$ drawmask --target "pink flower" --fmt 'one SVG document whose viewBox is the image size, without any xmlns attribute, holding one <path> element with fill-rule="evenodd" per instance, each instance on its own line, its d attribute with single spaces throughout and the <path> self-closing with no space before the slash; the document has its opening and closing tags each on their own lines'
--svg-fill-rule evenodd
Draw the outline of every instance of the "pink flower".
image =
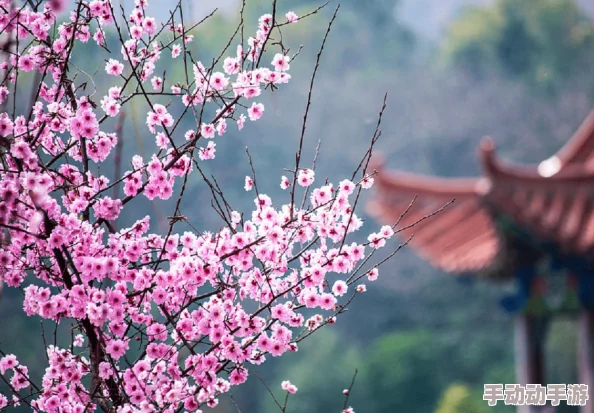
<svg viewBox="0 0 594 413">
<path fill-rule="evenodd" d="M 219 72 L 214 72 L 216 73 L 213 73 L 210 79 L 210 83 L 211 87 L 215 90 L 220 91 L 224 90 L 227 86 L 229 82 L 228 80 L 223 73 Z"/>
<path fill-rule="evenodd" d="M 117 361 L 120 358 L 125 354 L 128 349 L 128 341 L 116 339 L 110 341 L 107 345 L 106 350 L 107 354 Z"/>
<path fill-rule="evenodd" d="M 354 183 L 349 180 L 344 180 L 340 182 L 339 187 L 339 191 L 344 194 L 348 196 L 352 194 L 354 191 L 355 186 Z"/>
<path fill-rule="evenodd" d="M 389 225 L 385 225 L 381 227 L 380 232 L 381 236 L 385 238 L 385 239 L 389 239 L 393 236 L 394 232 L 391 226 Z"/>
<path fill-rule="evenodd" d="M 238 119 L 237 122 L 239 132 L 240 131 L 243 129 L 246 118 L 244 114 L 241 114 Z"/>
<path fill-rule="evenodd" d="M 260 103 L 255 103 L 255 101 L 249 109 L 248 107 L 248 115 L 251 121 L 255 121 L 259 119 L 260 119 L 263 114 L 264 110 L 264 105 Z"/>
<path fill-rule="evenodd" d="M 248 374 L 246 369 L 242 368 L 238 368 L 234 369 L 229 376 L 230 382 L 232 385 L 236 385 L 244 383 L 247 379 Z"/>
<path fill-rule="evenodd" d="M 272 65 L 273 65 L 276 71 L 286 71 L 290 69 L 290 64 L 289 66 L 290 59 L 291 58 L 280 53 L 277 53 L 274 57 L 272 61 Z"/>
<path fill-rule="evenodd" d="M 185 399 L 184 404 L 184 408 L 189 411 L 194 411 L 198 409 L 199 405 L 194 398 L 195 397 L 189 397 Z"/>
<path fill-rule="evenodd" d="M 212 124 L 202 124 L 201 129 L 201 133 L 203 137 L 207 139 L 214 138 L 216 130 L 214 125 Z"/>
<path fill-rule="evenodd" d="M 303 299 L 304 303 L 307 308 L 314 308 L 318 306 L 319 304 L 319 298 L 318 294 L 315 293 L 315 291 L 308 291 L 303 295 Z"/>
<path fill-rule="evenodd" d="M 325 310 L 332 310 L 335 305 L 337 301 L 335 297 L 331 294 L 325 293 L 319 297 L 319 307 Z"/>
<path fill-rule="evenodd" d="M 217 122 L 216 129 L 219 136 L 221 136 L 224 134 L 225 134 L 227 126 L 226 121 L 223 117 L 222 119 L 221 119 Z"/>
<path fill-rule="evenodd" d="M 139 39 L 142 37 L 143 31 L 142 27 L 138 26 L 135 25 L 130 28 L 130 34 L 133 39 Z"/>
<path fill-rule="evenodd" d="M 6 371 L 12 369 L 18 365 L 17 357 L 13 354 L 8 354 L 0 359 L 0 374 L 4 375 Z"/>
<path fill-rule="evenodd" d="M 111 75 L 118 76 L 122 74 L 123 73 L 124 65 L 118 61 L 110 58 L 107 63 L 105 67 L 106 72 Z"/>
<path fill-rule="evenodd" d="M 176 58 L 180 55 L 181 51 L 182 50 L 180 45 L 176 44 L 172 46 L 172 58 Z"/>
<path fill-rule="evenodd" d="M 152 35 L 155 33 L 156 28 L 155 19 L 151 17 L 146 17 L 144 20 L 142 25 L 144 30 L 147 34 Z"/>
<path fill-rule="evenodd" d="M 223 68 L 224 66 L 224 71 L 229 75 L 237 74 L 240 70 L 240 66 L 239 59 L 231 57 L 227 57 L 224 61 Z"/>
<path fill-rule="evenodd" d="M 199 148 L 199 158 L 202 160 L 207 160 L 214 159 L 215 157 L 216 149 L 216 145 L 214 142 L 210 141 L 205 149 L 204 147 Z"/>
<path fill-rule="evenodd" d="M 99 375 L 102 379 L 106 380 L 107 379 L 113 375 L 113 371 L 110 363 L 106 362 L 101 362 L 99 365 Z"/>
<path fill-rule="evenodd" d="M 376 249 L 382 248 L 386 243 L 385 239 L 379 234 L 377 234 L 373 233 L 368 236 L 368 240 L 371 246 Z"/>
<path fill-rule="evenodd" d="M 361 188 L 367 189 L 371 188 L 374 182 L 374 178 L 368 175 L 364 177 L 360 183 L 360 185 L 363 187 Z"/>
<path fill-rule="evenodd" d="M 337 280 L 334 284 L 332 288 L 332 291 L 334 295 L 338 296 L 342 296 L 347 293 L 348 287 L 348 286 L 345 281 L 341 280 Z"/>
<path fill-rule="evenodd" d="M 281 182 L 280 186 L 283 190 L 288 188 L 291 185 L 290 182 L 286 176 L 282 176 L 281 178 Z"/>
<path fill-rule="evenodd" d="M 34 64 L 33 60 L 30 56 L 24 55 L 26 56 L 21 56 L 18 60 L 18 65 L 19 69 L 25 72 L 28 72 L 34 69 Z"/>
<path fill-rule="evenodd" d="M 56 412 L 59 410 L 60 402 L 60 398 L 55 395 L 48 398 L 45 403 L 45 409 L 50 412 Z"/>
<path fill-rule="evenodd" d="M 289 381 L 287 380 L 288 381 L 283 381 L 281 384 L 281 388 L 291 394 L 295 394 L 298 390 L 298 388 Z"/>
<path fill-rule="evenodd" d="M 379 274 L 379 270 L 376 268 L 372 268 L 367 274 L 368 280 L 370 281 L 374 281 L 378 279 Z"/>
<path fill-rule="evenodd" d="M 295 23 L 298 21 L 298 16 L 292 11 L 290 11 L 286 13 L 285 16 L 288 22 Z"/>
<path fill-rule="evenodd" d="M 82 334 L 79 334 L 75 336 L 73 343 L 74 346 L 78 347 L 82 347 L 84 343 L 84 338 Z"/>
<path fill-rule="evenodd" d="M 157 91 L 162 89 L 163 81 L 161 77 L 158 77 L 156 76 L 151 79 L 151 83 L 153 87 L 153 89 Z"/>
<path fill-rule="evenodd" d="M 103 109 L 108 116 L 113 117 L 114 117 L 119 113 L 121 106 L 116 100 L 109 98 L 104 98 L 101 102 L 102 109 Z"/>
<path fill-rule="evenodd" d="M 247 176 L 245 178 L 245 183 L 244 188 L 246 191 L 250 191 L 252 189 L 253 185 L 253 181 L 251 177 Z"/>
<path fill-rule="evenodd" d="M 310 169 L 304 169 L 299 171 L 297 181 L 300 186 L 307 187 L 313 184 L 315 175 L 314 171 Z"/>
<path fill-rule="evenodd" d="M 5 86 L 0 86 L 0 104 L 2 104 L 6 99 L 9 93 L 9 91 L 7 87 Z"/>
</svg>

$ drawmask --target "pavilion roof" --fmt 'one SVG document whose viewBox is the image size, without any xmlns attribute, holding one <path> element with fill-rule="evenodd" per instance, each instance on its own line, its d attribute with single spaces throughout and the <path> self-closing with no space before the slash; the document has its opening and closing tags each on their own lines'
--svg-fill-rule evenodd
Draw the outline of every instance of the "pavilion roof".
<svg viewBox="0 0 594 413">
<path fill-rule="evenodd" d="M 514 251 L 509 246 L 510 240 L 502 228 L 500 217 L 505 217 L 540 240 L 553 242 L 565 254 L 585 256 L 594 252 L 594 109 L 568 142 L 553 156 L 537 165 L 518 165 L 503 161 L 497 157 L 493 140 L 487 137 L 480 143 L 480 154 L 484 175 L 476 178 L 439 178 L 409 173 L 384 171 L 383 163 L 375 158 L 373 168 L 379 172 L 375 178 L 375 196 L 368 206 L 369 212 L 385 223 L 395 223 L 407 209 L 408 211 L 400 220 L 399 227 L 414 226 L 398 234 L 407 238 L 414 234 L 410 245 L 434 266 L 451 273 L 476 273 L 492 277 L 506 277 L 508 265 L 514 258 Z M 424 218 L 454 199 L 456 200 L 440 212 L 428 218 Z"/>
</svg>

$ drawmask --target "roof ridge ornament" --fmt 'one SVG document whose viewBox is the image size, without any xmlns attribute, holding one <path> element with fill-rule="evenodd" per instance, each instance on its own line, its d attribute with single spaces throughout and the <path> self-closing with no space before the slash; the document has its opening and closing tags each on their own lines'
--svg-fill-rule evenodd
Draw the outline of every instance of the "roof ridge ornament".
<svg viewBox="0 0 594 413">
<path fill-rule="evenodd" d="M 496 156 L 496 146 L 495 141 L 491 136 L 486 136 L 481 139 L 479 146 L 479 156 L 484 170 L 487 175 L 493 175 L 496 170 L 498 169 L 496 165 L 497 163 L 495 158 Z"/>
</svg>

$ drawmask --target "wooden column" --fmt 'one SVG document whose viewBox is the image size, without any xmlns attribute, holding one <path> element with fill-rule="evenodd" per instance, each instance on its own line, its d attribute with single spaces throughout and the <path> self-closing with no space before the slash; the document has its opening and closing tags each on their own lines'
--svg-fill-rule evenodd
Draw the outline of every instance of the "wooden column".
<svg viewBox="0 0 594 413">
<path fill-rule="evenodd" d="M 584 384 L 588 385 L 589 399 L 585 406 L 580 407 L 580 413 L 594 413 L 593 387 L 594 383 L 594 310 L 590 309 L 583 309 L 579 317 L 578 324 L 578 346 L 577 357 L 579 380 L 579 384 Z"/>
<path fill-rule="evenodd" d="M 544 352 L 546 321 L 545 319 L 524 314 L 520 314 L 516 317 L 515 324 L 515 353 L 516 375 L 516 382 L 521 385 L 532 384 L 537 384 L 546 385 L 545 379 L 544 360 Z M 518 406 L 518 413 L 547 413 L 555 411 L 551 406 L 526 406 Z"/>
</svg>

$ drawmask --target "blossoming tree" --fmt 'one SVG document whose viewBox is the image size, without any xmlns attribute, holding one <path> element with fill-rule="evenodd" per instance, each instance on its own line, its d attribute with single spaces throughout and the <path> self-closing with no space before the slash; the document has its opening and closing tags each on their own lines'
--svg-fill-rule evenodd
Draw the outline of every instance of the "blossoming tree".
<svg viewBox="0 0 594 413">
<path fill-rule="evenodd" d="M 21 404 L 41 412 L 164 412 L 197 411 L 216 406 L 220 396 L 246 381 L 251 366 L 298 349 L 298 343 L 320 327 L 334 322 L 357 293 L 366 291 L 360 278 L 377 279 L 379 262 L 372 263 L 371 257 L 395 232 L 386 225 L 359 244 L 347 238 L 363 226 L 354 211 L 362 191 L 374 183 L 368 167 L 374 142 L 379 138 L 379 124 L 355 174 L 337 184 L 316 185 L 315 171 L 304 166 L 301 154 L 312 89 L 325 38 L 313 74 L 294 166 L 287 175 L 276 178 L 288 196 L 278 204 L 257 189 L 256 175 L 236 178 L 255 199 L 253 212 L 243 214 L 233 209 L 216 183 L 202 173 L 202 163 L 216 161 L 216 138 L 225 134 L 228 127 L 241 128 L 267 114 L 258 97 L 289 82 L 292 56 L 282 42 L 281 29 L 318 11 L 299 17 L 292 12 L 279 13 L 275 7 L 253 24 L 253 36 L 243 39 L 244 19 L 220 56 L 207 65 L 193 59 L 188 49 L 193 37 L 179 3 L 164 25 L 147 15 L 147 0 L 136 0 L 129 15 L 107 0 L 62 2 L 57 0 L 0 0 L 0 34 L 4 40 L 0 100 L 0 278 L 6 287 L 24 290 L 23 311 L 29 316 L 71 325 L 74 332 L 69 347 L 46 346 L 48 364 L 41 382 L 35 383 L 17 355 L 0 352 L 0 377 L 9 391 L 0 397 L 0 409 Z M 153 155 L 122 160 L 129 170 L 111 181 L 103 174 L 121 136 L 106 123 L 137 99 L 147 106 L 145 138 L 155 141 Z M 189 179 L 201 179 L 212 189 L 211 201 L 222 219 L 219 232 L 181 231 L 179 207 Z M 84 42 L 108 54 L 104 69 L 113 81 L 98 105 L 92 100 L 71 60 Z M 176 201 L 167 232 L 152 230 L 149 217 L 139 217 L 133 225 L 120 229 L 114 224 L 123 210 L 137 203 L 173 197 Z M 34 75 L 32 104 L 21 114 L 15 101 L 23 96 L 23 76 Z M 154 74 L 159 61 L 183 67 L 183 78 L 168 80 Z M 121 184 L 125 197 L 109 197 L 110 189 Z M 179 120 L 191 117 L 194 127 L 184 131 Z M 281 387 L 290 394 L 298 389 L 287 380 Z M 68 5 L 64 20 L 60 24 L 56 14 Z M 108 44 L 108 33 L 116 34 L 117 44 Z"/>
</svg>

